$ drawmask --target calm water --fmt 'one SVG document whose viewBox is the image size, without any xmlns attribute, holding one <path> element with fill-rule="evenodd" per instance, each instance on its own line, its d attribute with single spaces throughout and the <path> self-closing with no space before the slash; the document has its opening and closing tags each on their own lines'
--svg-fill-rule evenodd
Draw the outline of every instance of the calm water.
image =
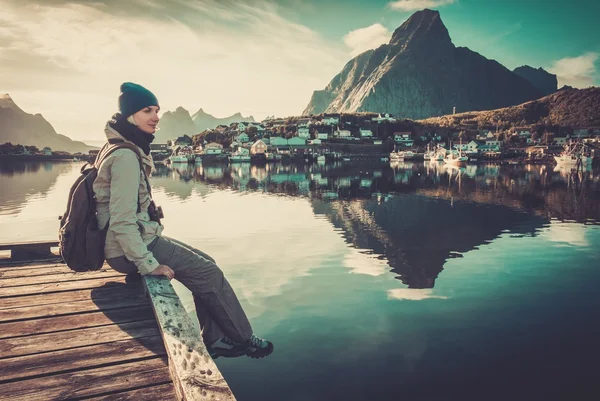
<svg viewBox="0 0 600 401">
<path fill-rule="evenodd" d="M 600 326 L 598 322 L 600 265 L 600 176 L 598 172 L 575 174 L 541 166 L 470 166 L 456 170 L 437 165 L 404 163 L 392 166 L 381 164 L 291 166 L 201 166 L 172 169 L 160 165 L 152 180 L 155 197 L 165 210 L 165 234 L 186 241 L 214 256 L 236 290 L 258 335 L 271 339 L 277 348 L 271 356 L 260 361 L 243 358 L 216 361 L 239 400 L 569 400 L 600 399 Z M 29 163 L 9 166 L 0 164 L 0 242 L 55 239 L 59 216 L 64 210 L 68 188 L 78 174 L 79 163 Z M 188 294 L 179 286 L 189 310 L 193 308 Z"/>
</svg>

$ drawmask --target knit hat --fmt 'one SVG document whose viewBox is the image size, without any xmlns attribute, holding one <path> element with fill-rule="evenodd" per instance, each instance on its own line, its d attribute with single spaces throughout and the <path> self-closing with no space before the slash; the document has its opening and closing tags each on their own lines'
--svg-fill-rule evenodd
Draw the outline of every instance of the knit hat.
<svg viewBox="0 0 600 401">
<path fill-rule="evenodd" d="M 158 101 L 155 95 L 147 89 L 140 85 L 129 82 L 125 82 L 120 86 L 121 93 L 119 97 L 119 110 L 122 116 L 126 118 L 149 106 L 159 106 Z"/>
</svg>

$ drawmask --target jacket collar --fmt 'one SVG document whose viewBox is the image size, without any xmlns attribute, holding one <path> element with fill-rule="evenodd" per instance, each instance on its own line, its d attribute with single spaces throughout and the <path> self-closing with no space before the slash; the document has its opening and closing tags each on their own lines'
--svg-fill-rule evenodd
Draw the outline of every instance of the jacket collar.
<svg viewBox="0 0 600 401">
<path fill-rule="evenodd" d="M 151 153 L 147 156 L 144 152 L 140 147 L 134 144 L 138 148 L 139 152 L 142 157 L 142 161 L 146 169 L 147 175 L 155 171 L 154 162 Z M 107 140 L 114 139 L 119 139 L 129 143 L 133 144 L 133 142 L 127 140 L 117 131 L 110 126 L 109 122 L 107 122 L 105 128 L 105 133 Z"/>
</svg>

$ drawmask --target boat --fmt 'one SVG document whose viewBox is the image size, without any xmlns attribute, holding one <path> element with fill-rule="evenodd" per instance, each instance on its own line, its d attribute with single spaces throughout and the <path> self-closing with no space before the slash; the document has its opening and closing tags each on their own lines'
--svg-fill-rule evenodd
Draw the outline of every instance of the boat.
<svg viewBox="0 0 600 401">
<path fill-rule="evenodd" d="M 564 151 L 558 156 L 553 157 L 558 165 L 570 165 L 574 166 L 580 163 L 585 166 L 591 164 L 593 160 L 593 158 L 587 154 L 585 145 L 581 143 L 577 143 L 573 144 L 565 145 Z"/>
<path fill-rule="evenodd" d="M 173 155 L 169 157 L 170 162 L 173 163 L 187 163 L 189 162 L 189 158 L 188 155 Z"/>
<path fill-rule="evenodd" d="M 394 161 L 401 161 L 414 159 L 416 156 L 415 152 L 409 151 L 395 151 L 390 153 L 390 155 L 389 160 L 393 162 Z"/>
<path fill-rule="evenodd" d="M 423 157 L 425 161 L 429 161 L 434 160 L 436 156 L 439 151 L 439 146 L 435 146 L 437 147 L 434 149 L 431 147 L 431 143 L 429 143 Z"/>
<path fill-rule="evenodd" d="M 463 155 L 460 151 L 456 152 L 456 153 L 451 151 L 445 156 L 444 160 L 443 158 L 444 163 L 451 165 L 464 165 L 468 161 L 468 157 Z"/>
</svg>

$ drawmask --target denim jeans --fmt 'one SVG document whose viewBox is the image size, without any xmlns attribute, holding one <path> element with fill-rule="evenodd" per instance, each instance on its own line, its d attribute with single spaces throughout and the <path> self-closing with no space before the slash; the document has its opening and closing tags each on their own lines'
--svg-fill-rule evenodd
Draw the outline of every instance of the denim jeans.
<svg viewBox="0 0 600 401">
<path fill-rule="evenodd" d="M 164 236 L 159 236 L 147 246 L 159 263 L 170 267 L 175 273 L 175 278 L 192 292 L 197 315 L 201 326 L 204 342 L 208 345 L 222 337 L 227 336 L 237 342 L 244 342 L 249 339 L 252 334 L 252 329 L 247 317 L 234 291 L 221 270 L 216 264 L 213 258 L 201 251 L 181 242 Z M 122 256 L 115 258 L 107 259 L 107 263 L 116 271 L 126 274 L 138 271 L 134 263 Z"/>
</svg>

